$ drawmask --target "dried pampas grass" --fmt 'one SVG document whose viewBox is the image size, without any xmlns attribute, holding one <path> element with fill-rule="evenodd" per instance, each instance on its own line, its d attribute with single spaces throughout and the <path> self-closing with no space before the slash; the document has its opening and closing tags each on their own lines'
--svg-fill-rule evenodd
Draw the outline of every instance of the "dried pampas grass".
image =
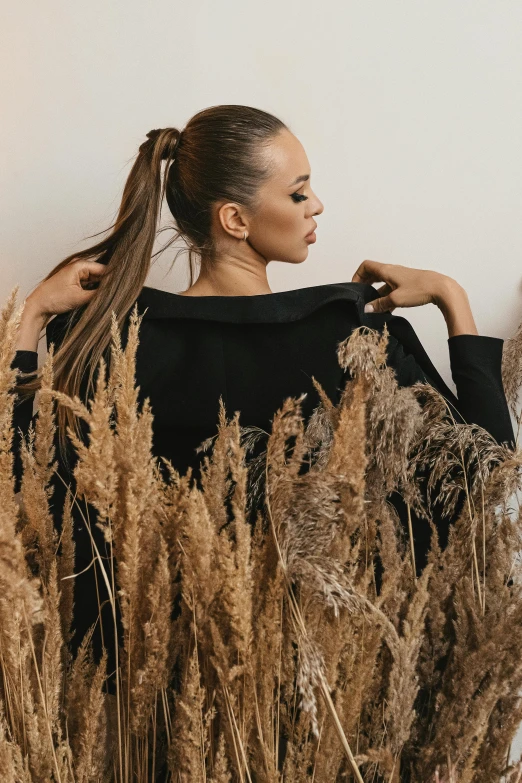
<svg viewBox="0 0 522 783">
<path fill-rule="evenodd" d="M 286 399 L 273 418 L 271 432 L 239 424 L 239 411 L 229 420 L 221 400 L 216 434 L 203 444 L 200 483 L 152 456 L 152 413 L 147 399 L 139 410 L 134 378 L 140 321 L 134 309 L 124 351 L 114 317 L 111 370 L 100 361 L 94 398 L 87 403 L 53 390 L 53 351 L 47 355 L 35 424 L 22 444 L 23 478 L 20 498 L 15 497 L 11 446 L 15 372 L 11 367 L 19 318 L 13 292 L 0 317 L 0 767 L 5 783 L 33 781 L 160 781 L 279 783 L 354 781 L 360 783 L 521 781 L 521 764 L 510 761 L 508 748 L 522 718 L 522 610 L 520 490 L 521 452 L 500 446 L 480 427 L 455 423 L 442 396 L 425 384 L 401 389 L 386 362 L 387 332 L 358 328 L 338 348 L 339 363 L 350 377 L 335 405 L 314 378 L 321 402 L 306 423 L 301 412 L 302 397 Z M 114 672 L 107 672 L 107 650 L 95 661 L 88 632 L 74 658 L 68 653 L 74 614 L 75 514 L 78 496 L 93 508 L 110 556 L 92 546 L 107 589 L 116 643 Z M 89 427 L 85 443 L 67 431 L 78 457 L 57 535 L 50 510 L 50 480 L 55 470 L 55 403 L 69 406 Z M 506 353 L 505 384 L 514 412 L 520 383 L 521 341 L 518 332 Z M 415 519 L 426 518 L 434 530 L 427 565 L 419 572 L 414 554 Z M 435 530 L 438 519 L 451 518 L 448 544 L 441 550 Z M 408 511 L 405 521 L 389 498 L 399 492 Z"/>
</svg>

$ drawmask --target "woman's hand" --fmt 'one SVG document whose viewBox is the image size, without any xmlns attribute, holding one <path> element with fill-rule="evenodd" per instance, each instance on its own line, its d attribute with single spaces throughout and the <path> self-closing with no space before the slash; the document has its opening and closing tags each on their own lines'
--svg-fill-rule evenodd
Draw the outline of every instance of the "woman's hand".
<svg viewBox="0 0 522 783">
<path fill-rule="evenodd" d="M 68 264 L 51 277 L 41 282 L 25 300 L 25 308 L 45 321 L 55 314 L 63 313 L 86 304 L 96 293 L 97 289 L 93 287 L 101 278 L 108 268 L 104 265 L 94 261 L 78 260 Z"/>
<path fill-rule="evenodd" d="M 449 291 L 458 287 L 458 283 L 450 277 L 434 271 L 411 268 L 400 265 L 381 263 L 376 261 L 364 260 L 353 276 L 352 282 L 362 282 L 372 284 L 376 282 L 384 283 L 378 290 L 380 297 L 366 304 L 365 312 L 391 312 L 397 307 L 409 307 L 433 303 L 438 305 L 441 300 Z"/>
<path fill-rule="evenodd" d="M 385 283 L 378 288 L 379 298 L 367 303 L 364 310 L 370 313 L 392 312 L 397 307 L 410 307 L 434 303 L 442 312 L 447 324 L 450 337 L 459 334 L 478 334 L 466 292 L 452 277 L 434 271 L 411 268 L 400 265 L 382 263 L 365 259 L 352 277 L 352 282 L 374 283 L 379 282 Z"/>
</svg>

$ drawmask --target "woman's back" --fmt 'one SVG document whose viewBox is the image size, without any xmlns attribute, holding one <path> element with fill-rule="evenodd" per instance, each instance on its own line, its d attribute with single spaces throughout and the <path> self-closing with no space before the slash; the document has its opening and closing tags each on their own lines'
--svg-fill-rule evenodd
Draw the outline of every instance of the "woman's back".
<svg viewBox="0 0 522 783">
<path fill-rule="evenodd" d="M 343 380 L 343 371 L 337 359 L 336 346 L 360 324 L 357 305 L 360 300 L 360 284 L 339 283 L 258 296 L 234 296 L 186 297 L 145 287 L 137 300 L 138 311 L 144 314 L 139 335 L 139 345 L 136 357 L 136 379 L 140 387 L 140 399 L 150 398 L 154 420 L 154 440 L 156 453 L 169 458 L 177 469 L 184 471 L 189 464 L 195 465 L 195 448 L 201 441 L 216 433 L 220 396 L 229 416 L 240 410 L 240 425 L 254 425 L 269 431 L 272 418 L 286 397 L 307 394 L 302 404 L 303 415 L 307 419 L 320 400 L 311 378 L 318 380 L 332 401 L 336 402 Z"/>
<path fill-rule="evenodd" d="M 136 379 L 140 403 L 149 397 L 153 415 L 153 455 L 168 458 L 181 474 L 201 461 L 196 447 L 217 432 L 219 401 L 221 397 L 229 417 L 238 410 L 240 426 L 255 426 L 270 432 L 272 418 L 286 397 L 307 394 L 301 403 L 305 422 L 320 401 L 312 379 L 316 379 L 335 405 L 347 377 L 337 358 L 337 346 L 362 324 L 381 331 L 385 323 L 389 331 L 388 362 L 402 387 L 424 380 L 432 384 L 451 402 L 466 422 L 480 424 L 500 442 L 513 439 L 513 432 L 501 378 L 502 339 L 476 335 L 459 335 L 448 339 L 450 363 L 458 397 L 451 392 L 428 357 L 407 319 L 389 314 L 364 314 L 364 303 L 375 298 L 376 289 L 369 284 L 341 282 L 254 296 L 183 296 L 144 286 L 136 301 L 138 314 L 142 316 L 136 360 Z M 47 344 L 59 347 L 69 313 L 56 316 L 46 327 Z M 37 352 L 18 351 L 14 364 L 27 371 L 37 369 Z M 31 418 L 28 404 L 15 408 L 15 426 L 26 432 Z M 125 347 L 130 316 L 126 317 L 122 330 L 122 342 Z"/>
</svg>

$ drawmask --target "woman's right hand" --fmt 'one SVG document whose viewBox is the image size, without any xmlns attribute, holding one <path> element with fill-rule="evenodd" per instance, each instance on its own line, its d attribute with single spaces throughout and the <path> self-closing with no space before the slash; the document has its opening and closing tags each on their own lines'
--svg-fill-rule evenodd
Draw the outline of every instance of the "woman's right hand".
<svg viewBox="0 0 522 783">
<path fill-rule="evenodd" d="M 92 285 L 98 282 L 107 270 L 107 266 L 98 262 L 79 259 L 66 265 L 50 278 L 43 280 L 25 300 L 25 308 L 45 321 L 55 314 L 63 313 L 86 304 L 96 294 L 97 288 L 92 289 Z"/>
</svg>

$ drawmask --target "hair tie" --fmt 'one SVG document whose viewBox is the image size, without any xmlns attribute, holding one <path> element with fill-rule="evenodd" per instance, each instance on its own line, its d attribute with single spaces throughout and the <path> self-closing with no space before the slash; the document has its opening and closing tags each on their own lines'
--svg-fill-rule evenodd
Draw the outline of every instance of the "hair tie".
<svg viewBox="0 0 522 783">
<path fill-rule="evenodd" d="M 182 130 L 175 140 L 165 147 L 162 154 L 162 160 L 166 160 L 170 158 L 174 158 L 178 146 L 181 138 Z"/>
<path fill-rule="evenodd" d="M 153 129 L 146 134 L 148 141 L 141 144 L 139 150 L 144 153 L 150 149 L 151 145 L 155 144 L 160 134 L 164 132 L 165 129 Z M 161 159 L 164 160 L 174 156 L 176 150 L 182 135 L 183 131 L 178 131 L 178 135 L 176 139 L 165 147 L 162 153 Z M 173 128 L 168 130 L 174 130 Z"/>
<path fill-rule="evenodd" d="M 179 143 L 180 143 L 183 132 L 184 131 L 180 131 L 172 149 L 172 156 L 174 156 L 177 150 Z M 167 158 L 168 156 L 169 155 L 165 155 L 162 157 Z"/>
</svg>

